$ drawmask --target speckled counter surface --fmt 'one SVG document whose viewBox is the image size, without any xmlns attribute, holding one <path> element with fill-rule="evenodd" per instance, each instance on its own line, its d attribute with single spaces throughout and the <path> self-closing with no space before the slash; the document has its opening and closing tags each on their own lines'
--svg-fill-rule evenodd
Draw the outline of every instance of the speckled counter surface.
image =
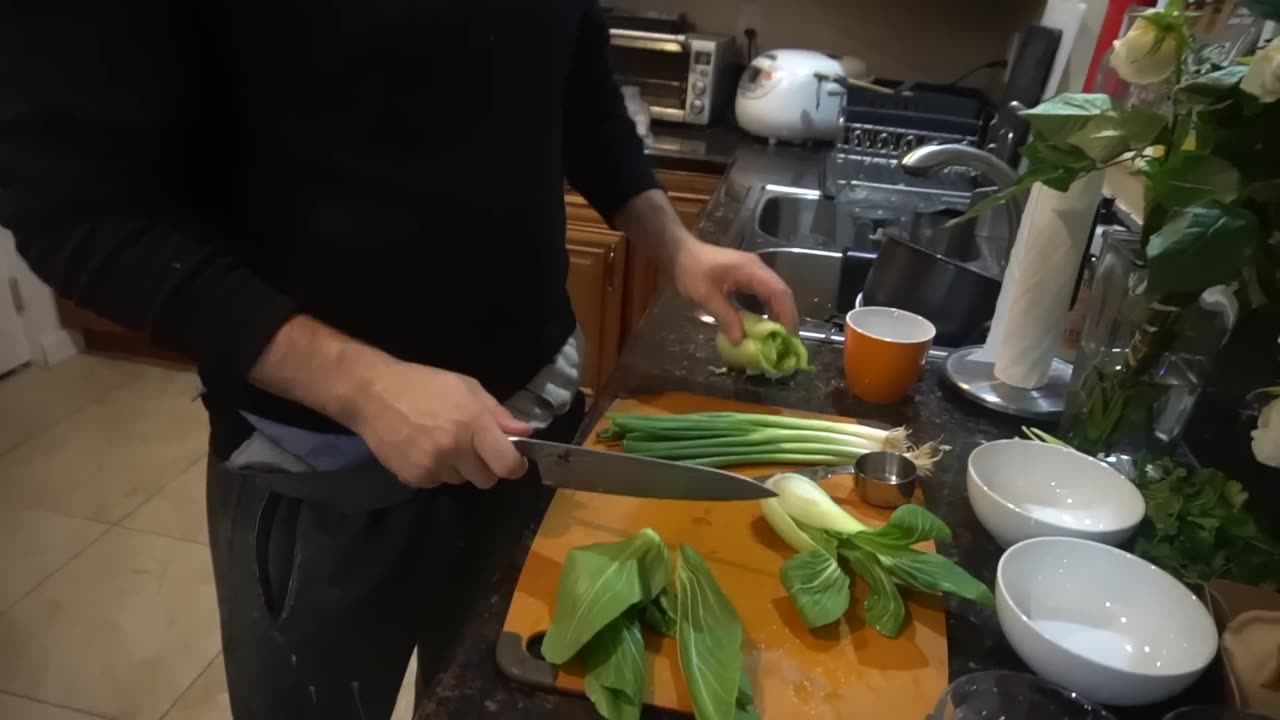
<svg viewBox="0 0 1280 720">
<path fill-rule="evenodd" d="M 654 305 L 624 354 L 612 382 L 605 389 L 584 426 L 590 428 L 613 398 L 676 390 L 910 426 L 917 438 L 942 437 L 952 448 L 923 485 L 927 505 L 953 528 L 954 542 L 939 549 L 984 581 L 992 584 L 1001 549 L 975 519 L 965 494 L 965 467 L 968 454 L 981 443 L 1015 435 L 1020 423 L 967 401 L 941 382 L 936 363 L 931 363 L 908 401 L 889 406 L 868 405 L 850 396 L 844 385 L 840 347 L 811 346 L 816 371 L 787 384 L 713 374 L 709 369 L 718 363 L 711 340 L 714 330 L 697 319 L 690 305 L 668 292 Z M 468 629 L 451 671 L 434 683 L 436 694 L 419 718 L 597 718 L 586 700 L 541 692 L 513 684 L 500 674 L 494 660 L 494 647 L 523 559 L 538 524 L 533 516 L 522 546 L 493 582 L 491 593 L 467 620 Z M 1005 642 L 993 612 L 964 601 L 949 600 L 947 623 L 951 678 L 984 669 L 1026 669 Z M 1168 706 L 1116 712 L 1124 720 L 1158 720 L 1171 708 L 1216 697 L 1216 686 L 1210 675 L 1179 702 Z M 645 718 L 673 718 L 685 716 L 650 709 Z"/>
<path fill-rule="evenodd" d="M 953 528 L 954 542 L 939 549 L 985 582 L 993 583 L 1001 549 L 975 519 L 965 494 L 965 468 L 969 452 L 984 442 L 1014 436 L 1022 423 L 969 402 L 941 382 L 938 362 L 932 360 L 908 401 L 888 406 L 866 404 L 848 394 L 843 379 L 841 347 L 811 344 L 811 360 L 818 370 L 787 383 L 712 374 L 710 368 L 718 364 L 712 340 L 714 329 L 697 319 L 694 308 L 673 293 L 664 291 L 629 341 L 614 373 L 584 425 L 584 434 L 615 398 L 669 391 L 682 391 L 912 427 L 916 439 L 942 438 L 952 448 L 923 485 L 927 505 Z M 509 520 L 529 524 L 522 542 L 492 581 L 491 592 L 473 609 L 450 670 L 430 684 L 430 698 L 418 718 L 552 718 L 572 720 L 598 717 L 583 698 L 541 692 L 513 684 L 498 672 L 493 651 L 523 560 L 539 522 L 539 513 L 531 512 L 529 517 Z M 708 242 L 723 242 L 753 188 L 764 182 L 815 188 L 817 164 L 810 153 L 792 148 L 756 147 L 741 150 L 705 215 L 698 234 Z M 951 678 L 986 669 L 1026 669 L 1005 641 L 993 612 L 952 598 L 946 606 Z M 1216 674 L 1212 671 L 1184 697 L 1166 707 L 1116 711 L 1121 720 L 1159 720 L 1170 708 L 1217 698 Z M 648 709 L 645 718 L 673 718 L 685 716 Z M 872 710 L 865 717 L 879 719 Z"/>
</svg>

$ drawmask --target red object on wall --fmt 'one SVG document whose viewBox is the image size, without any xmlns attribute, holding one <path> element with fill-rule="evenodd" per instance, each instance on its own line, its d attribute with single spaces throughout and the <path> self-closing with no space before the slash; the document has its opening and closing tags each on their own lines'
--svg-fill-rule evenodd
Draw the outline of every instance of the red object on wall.
<svg viewBox="0 0 1280 720">
<path fill-rule="evenodd" d="M 1084 85 L 1084 92 L 1096 92 L 1095 84 L 1101 64 L 1113 42 L 1118 36 L 1128 9 L 1135 6 L 1153 7 L 1156 0 L 1110 0 L 1101 26 Z"/>
</svg>

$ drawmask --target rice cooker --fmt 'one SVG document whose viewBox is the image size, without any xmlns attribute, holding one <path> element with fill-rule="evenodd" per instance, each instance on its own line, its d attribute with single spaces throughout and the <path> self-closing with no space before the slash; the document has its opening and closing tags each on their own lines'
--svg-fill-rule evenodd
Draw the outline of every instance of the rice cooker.
<svg viewBox="0 0 1280 720">
<path fill-rule="evenodd" d="M 737 90 L 735 108 L 738 124 L 748 132 L 767 139 L 800 142 L 811 140 L 837 140 L 840 132 L 839 114 L 845 91 L 842 86 L 819 76 L 846 77 L 842 63 L 837 59 L 816 51 L 799 49 L 780 49 L 767 52 L 755 58 L 742 75 Z"/>
</svg>

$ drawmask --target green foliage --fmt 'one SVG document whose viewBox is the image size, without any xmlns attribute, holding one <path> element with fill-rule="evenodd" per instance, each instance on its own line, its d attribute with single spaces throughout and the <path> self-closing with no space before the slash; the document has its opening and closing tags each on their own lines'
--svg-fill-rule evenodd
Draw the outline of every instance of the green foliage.
<svg viewBox="0 0 1280 720">
<path fill-rule="evenodd" d="M 1190 469 L 1165 459 L 1151 464 L 1139 475 L 1136 482 L 1146 501 L 1147 514 L 1138 531 L 1134 547 L 1136 553 L 1187 583 L 1200 583 L 1220 578 L 1260 586 L 1280 586 L 1280 545 L 1263 533 L 1245 507 L 1248 495 L 1240 484 L 1216 470 L 1207 468 Z"/>
<path fill-rule="evenodd" d="M 1246 66 L 1236 65 L 1190 79 L 1177 87 L 1174 92 L 1174 101 L 1182 108 L 1218 107 L 1236 98 L 1240 82 L 1247 70 Z"/>
<path fill-rule="evenodd" d="M 1256 244 L 1261 239 L 1261 232 L 1256 218 L 1246 209 L 1216 201 L 1210 201 L 1181 209 L 1150 239 L 1147 249 L 1149 275 L 1148 292 L 1157 296 L 1169 294 L 1198 294 L 1208 287 L 1237 280 L 1250 261 Z"/>
<path fill-rule="evenodd" d="M 1081 150 L 1092 160 L 1099 164 L 1108 164 L 1128 152 L 1143 149 L 1151 143 L 1165 126 L 1167 119 L 1157 112 L 1139 107 L 1120 112 L 1106 111 L 1095 116 L 1082 127 L 1065 138 L 1065 142 Z"/>
<path fill-rule="evenodd" d="M 1183 302 L 1213 285 L 1238 282 L 1255 305 L 1268 301 L 1280 288 L 1276 253 L 1267 240 L 1280 230 L 1280 143 L 1275 142 L 1280 126 L 1280 103 L 1264 103 L 1239 87 L 1248 69 L 1239 63 L 1228 67 L 1189 60 L 1204 57 L 1187 32 L 1188 13 L 1176 1 L 1162 10 L 1147 11 L 1142 17 L 1157 28 L 1162 41 L 1177 43 L 1181 60 L 1167 96 L 1161 97 L 1155 85 L 1139 100 L 1123 106 L 1100 94 L 1064 94 L 1023 113 L 1032 125 L 1033 138 L 1022 150 L 1028 165 L 1016 184 L 974 206 L 961 220 L 981 214 L 1038 183 L 1062 192 L 1087 173 L 1140 153 L 1147 190 L 1146 254 L 1152 276 L 1147 290 L 1157 302 Z M 1277 15 L 1280 0 L 1252 0 L 1251 7 L 1264 16 Z M 1194 68 L 1198 75 L 1182 78 L 1183 68 Z"/>
<path fill-rule="evenodd" d="M 1228 161 L 1206 152 L 1190 151 L 1175 154 L 1169 161 L 1152 165 L 1147 175 L 1148 183 L 1148 202 L 1171 208 L 1185 207 L 1211 200 L 1227 203 L 1235 199 L 1240 192 L 1241 178 L 1239 172 Z"/>
<path fill-rule="evenodd" d="M 1094 118 L 1112 110 L 1112 99 L 1106 94 L 1096 94 L 1074 93 L 1060 95 L 1022 113 L 1037 133 L 1053 141 L 1061 141 L 1087 126 Z"/>
</svg>

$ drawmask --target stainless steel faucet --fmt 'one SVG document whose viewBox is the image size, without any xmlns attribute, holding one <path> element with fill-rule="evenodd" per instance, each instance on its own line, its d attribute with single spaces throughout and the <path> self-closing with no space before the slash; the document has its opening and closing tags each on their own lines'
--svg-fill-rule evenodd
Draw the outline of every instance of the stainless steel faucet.
<svg viewBox="0 0 1280 720">
<path fill-rule="evenodd" d="M 965 167 L 976 171 L 1002 190 L 1016 185 L 1018 173 L 1006 163 L 988 152 L 964 144 L 938 144 L 918 147 L 902 156 L 899 163 L 906 173 L 917 176 L 927 176 L 936 174 L 949 167 Z M 1025 207 L 1025 199 L 1020 193 L 1007 200 L 1005 211 L 1008 227 L 1008 249 L 1000 265 L 1007 265 L 1007 252 L 1011 252 Z"/>
</svg>

